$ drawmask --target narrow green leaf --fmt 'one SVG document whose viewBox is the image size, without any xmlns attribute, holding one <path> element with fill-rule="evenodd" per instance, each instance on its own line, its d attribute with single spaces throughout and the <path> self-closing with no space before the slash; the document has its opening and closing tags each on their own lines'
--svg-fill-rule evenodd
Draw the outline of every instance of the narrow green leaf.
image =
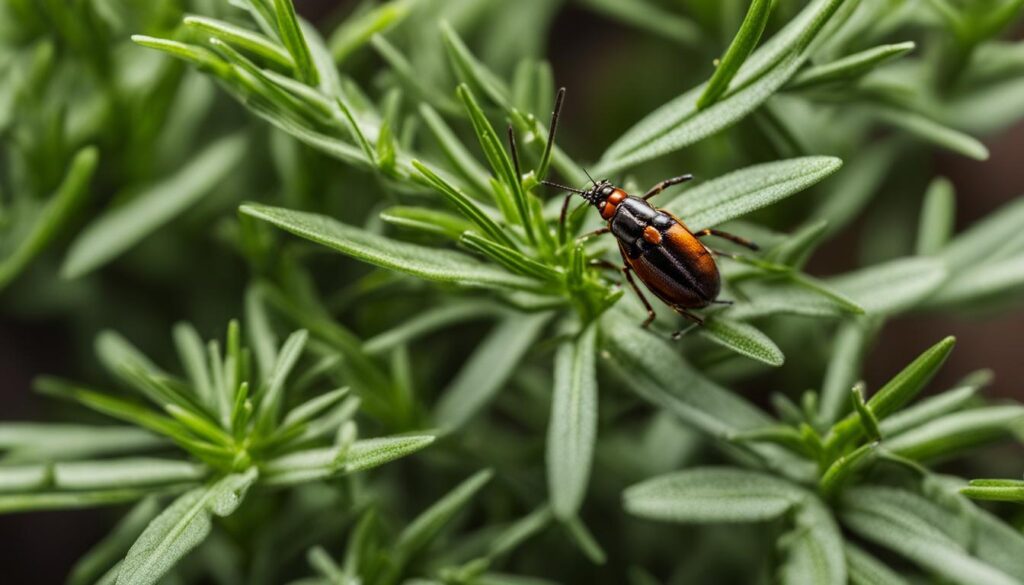
<svg viewBox="0 0 1024 585">
<path fill-rule="evenodd" d="M 44 377 L 37 380 L 35 386 L 40 392 L 76 401 L 90 408 L 118 419 L 126 421 L 175 440 L 189 437 L 190 433 L 179 423 L 168 417 L 157 414 L 140 405 L 58 380 Z"/>
<path fill-rule="evenodd" d="M 516 249 L 497 243 L 472 231 L 463 233 L 459 241 L 467 248 L 484 256 L 514 273 L 544 281 L 555 283 L 559 281 L 561 273 L 555 269 L 532 259 Z"/>
<path fill-rule="evenodd" d="M 930 258 L 901 258 L 884 263 L 871 266 L 826 280 L 828 285 L 851 299 L 864 309 L 870 315 L 886 315 L 899 313 L 912 308 L 939 287 L 947 276 L 947 271 L 943 262 Z"/>
<path fill-rule="evenodd" d="M 819 480 L 820 491 L 824 497 L 830 498 L 839 493 L 843 486 L 847 484 L 854 474 L 864 467 L 873 457 L 879 444 L 874 442 L 862 446 L 845 455 L 840 457 L 828 467 Z"/>
<path fill-rule="evenodd" d="M 183 19 L 184 24 L 192 28 L 215 36 L 220 39 L 288 68 L 295 68 L 295 62 L 287 51 L 276 42 L 256 32 L 219 20 L 190 14 Z"/>
<path fill-rule="evenodd" d="M 973 268 L 994 260 L 1005 258 L 1024 248 L 1024 242 L 1014 236 L 1020 236 L 1020 227 L 1024 222 L 1024 198 L 1018 198 L 1001 207 L 984 219 L 975 223 L 965 231 L 955 237 L 941 252 L 941 256 L 946 262 L 951 274 L 958 274 L 963 270 Z"/>
<path fill-rule="evenodd" d="M 853 387 L 851 394 L 851 402 L 866 436 L 871 440 L 876 441 L 880 440 L 882 436 L 879 427 L 878 421 L 873 413 L 867 406 L 864 399 L 864 383 L 859 383 Z"/>
<path fill-rule="evenodd" d="M 1018 480 L 972 480 L 968 486 L 961 489 L 960 493 L 973 499 L 995 501 L 1024 502 L 1024 481 Z"/>
<path fill-rule="evenodd" d="M 545 505 L 526 516 L 516 521 L 503 530 L 498 535 L 490 544 L 488 548 L 487 558 L 494 559 L 505 555 L 511 552 L 528 539 L 548 526 L 553 518 L 550 508 Z"/>
<path fill-rule="evenodd" d="M 801 489 L 790 483 L 762 473 L 731 468 L 704 467 L 692 469 L 655 478 L 630 487 L 623 494 L 624 507 L 630 514 L 654 520 L 685 523 L 756 522 L 778 518 L 788 512 L 804 498 Z"/>
<path fill-rule="evenodd" d="M 696 23 L 658 5 L 641 0 L 583 0 L 583 4 L 618 21 L 681 43 L 687 45 L 695 46 L 703 40 L 704 33 Z"/>
<path fill-rule="evenodd" d="M 86 147 L 76 153 L 62 182 L 34 219 L 34 223 L 21 242 L 17 243 L 10 255 L 0 261 L 0 290 L 13 279 L 47 246 L 74 220 L 89 194 L 89 185 L 98 163 L 99 156 L 96 147 Z"/>
<path fill-rule="evenodd" d="M 868 400 L 867 407 L 877 419 L 881 420 L 894 413 L 920 392 L 946 360 L 955 343 L 954 337 L 947 337 L 927 350 L 890 380 Z M 863 434 L 863 430 L 857 413 L 852 413 L 834 426 L 827 440 L 827 444 L 832 447 L 844 445 Z"/>
<path fill-rule="evenodd" d="M 878 117 L 885 122 L 916 136 L 921 139 L 960 154 L 976 160 L 988 160 L 989 152 L 986 146 L 977 139 L 967 134 L 936 121 L 920 113 L 912 111 L 883 108 L 878 108 L 874 111 Z"/>
<path fill-rule="evenodd" d="M 381 354 L 402 345 L 407 344 L 427 334 L 448 326 L 493 315 L 499 310 L 493 304 L 484 303 L 461 302 L 447 306 L 433 307 L 432 310 L 403 321 L 394 328 L 367 339 L 363 345 L 366 352 L 372 354 Z"/>
<path fill-rule="evenodd" d="M 160 51 L 187 62 L 222 79 L 232 79 L 234 75 L 230 66 L 215 53 L 204 47 L 170 40 L 141 35 L 132 35 L 131 40 L 138 45 Z"/>
<path fill-rule="evenodd" d="M 416 160 L 412 160 L 412 165 L 435 189 L 439 193 L 467 219 L 476 225 L 488 236 L 495 241 L 509 248 L 518 249 L 514 242 L 482 208 L 428 167 Z"/>
<path fill-rule="evenodd" d="M 809 496 L 797 508 L 794 528 L 780 538 L 780 545 L 786 556 L 785 562 L 780 569 L 780 582 L 786 585 L 847 585 L 847 569 L 843 553 L 843 536 L 838 527 L 831 511 L 815 497 Z"/>
<path fill-rule="evenodd" d="M 937 254 L 949 240 L 953 232 L 955 220 L 955 193 L 952 183 L 947 179 L 940 177 L 932 181 L 925 195 L 917 235 L 916 252 L 920 255 Z"/>
<path fill-rule="evenodd" d="M 887 566 L 877 559 L 851 543 L 847 542 L 844 544 L 850 581 L 852 585 L 910 585 L 907 581 Z"/>
<path fill-rule="evenodd" d="M 457 429 L 466 423 L 493 399 L 496 393 L 500 391 L 519 363 L 530 349 L 552 316 L 548 313 L 530 315 L 514 314 L 503 320 L 476 348 L 455 377 L 444 390 L 435 408 L 435 419 L 440 427 L 450 430 Z"/>
<path fill-rule="evenodd" d="M 41 510 L 55 510 L 87 508 L 122 504 L 135 501 L 154 494 L 152 486 L 141 489 L 120 489 L 93 491 L 55 492 L 41 492 L 18 494 L 0 494 L 0 514 Z M 172 494 L 181 490 L 173 488 L 166 491 Z"/>
<path fill-rule="evenodd" d="M 844 317 L 863 314 L 863 309 L 843 295 L 833 290 L 821 281 L 800 273 L 791 272 L 778 279 L 763 284 L 757 283 L 744 284 L 743 292 L 751 301 L 739 303 L 724 313 L 732 320 L 746 320 L 776 314 L 788 314 L 821 317 Z"/>
<path fill-rule="evenodd" d="M 740 431 L 768 426 L 772 422 L 765 414 L 736 395 L 704 377 L 684 361 L 676 348 L 654 334 L 640 328 L 636 322 L 610 311 L 602 320 L 602 348 L 615 359 L 608 358 L 603 362 L 632 390 L 645 399 L 705 433 L 725 439 Z"/>
<path fill-rule="evenodd" d="M 527 208 L 526 195 L 522 187 L 521 177 L 517 176 L 513 163 L 501 140 L 488 120 L 468 87 L 463 83 L 457 89 L 457 93 L 469 116 L 482 148 L 495 174 L 511 192 L 517 215 L 518 223 L 522 225 L 531 243 L 536 241 L 532 224 L 529 220 L 529 216 Z"/>
<path fill-rule="evenodd" d="M 837 82 L 854 80 L 889 62 L 899 58 L 914 50 L 916 46 L 913 41 L 877 46 L 836 60 L 828 63 L 811 67 L 799 74 L 787 85 L 787 89 L 803 89 Z"/>
<path fill-rule="evenodd" d="M 805 189 L 827 177 L 840 168 L 842 163 L 838 158 L 818 156 L 798 158 L 756 165 L 710 180 L 685 191 L 663 205 L 664 209 L 676 215 L 693 228 L 712 227 L 772 204 L 782 199 Z"/>
<path fill-rule="evenodd" d="M 582 521 L 577 517 L 571 517 L 564 521 L 563 525 L 567 530 L 571 538 L 576 545 L 587 557 L 593 564 L 602 565 L 606 562 L 606 554 L 594 536 Z"/>
<path fill-rule="evenodd" d="M 955 345 L 955 338 L 950 336 L 945 338 L 924 352 L 871 397 L 867 404 L 875 416 L 882 419 L 895 412 L 915 396 L 930 380 L 945 361 Z"/>
<path fill-rule="evenodd" d="M 193 490 L 183 495 L 176 500 L 150 524 L 131 548 L 120 568 L 117 579 L 117 585 L 144 585 L 158 582 L 182 557 L 201 543 L 211 531 L 213 515 L 224 517 L 233 513 L 241 503 L 248 489 L 256 480 L 258 471 L 254 468 L 243 474 L 232 474 L 208 486 Z"/>
<path fill-rule="evenodd" d="M 560 520 L 575 516 L 585 496 L 590 473 L 597 431 L 597 377 L 595 360 L 597 352 L 597 326 L 591 324 L 574 340 L 560 345 L 555 358 L 554 381 L 551 412 L 546 445 L 547 475 L 549 496 L 554 513 Z"/>
<path fill-rule="evenodd" d="M 463 254 L 451 251 L 434 249 L 393 240 L 353 227 L 344 225 L 328 217 L 309 213 L 247 203 L 240 208 L 242 213 L 270 223 L 280 228 L 358 259 L 381 267 L 406 273 L 430 280 L 455 283 L 470 286 L 498 288 L 531 289 L 536 287 L 536 281 L 512 274 L 504 270 L 482 264 Z"/>
<path fill-rule="evenodd" d="M 1007 437 L 1024 419 L 1024 407 L 1017 405 L 1007 405 L 979 408 L 946 415 L 909 430 L 885 442 L 887 449 L 901 456 L 916 460 L 931 460 Z"/>
<path fill-rule="evenodd" d="M 785 360 L 783 354 L 774 342 L 758 329 L 748 324 L 715 316 L 707 319 L 704 325 L 697 330 L 700 334 L 711 341 L 747 357 L 775 367 L 781 366 Z"/>
<path fill-rule="evenodd" d="M 318 85 L 320 78 L 304 34 L 300 27 L 298 18 L 291 0 L 273 0 L 277 26 L 282 41 L 293 59 L 300 78 L 307 84 L 313 86 Z"/>
<path fill-rule="evenodd" d="M 284 387 L 288 376 L 303 353 L 308 337 L 308 332 L 304 330 L 299 330 L 290 335 L 279 352 L 277 360 L 265 387 L 262 391 L 258 408 L 259 425 L 266 430 L 278 416 L 284 396 Z"/>
<path fill-rule="evenodd" d="M 262 481 L 274 485 L 289 485 L 321 480 L 338 475 L 366 470 L 405 456 L 420 450 L 432 443 L 436 437 L 429 435 L 410 435 L 408 436 L 387 437 L 355 441 L 348 449 L 342 460 L 338 459 L 339 451 L 338 447 L 327 447 L 295 452 L 271 460 L 261 467 Z"/>
<path fill-rule="evenodd" d="M 900 554 L 937 576 L 954 583 L 969 585 L 984 583 L 994 585 L 1010 585 L 1018 581 L 999 570 L 973 557 L 945 532 L 940 524 L 948 514 L 938 509 L 937 505 L 913 493 L 893 488 L 872 486 L 851 488 L 845 491 L 842 498 L 842 518 L 845 525 L 862 538 Z"/>
<path fill-rule="evenodd" d="M 344 387 L 314 397 L 290 410 L 282 422 L 281 428 L 284 429 L 307 422 L 333 406 L 349 394 L 349 387 Z"/>
<path fill-rule="evenodd" d="M 881 423 L 880 427 L 885 437 L 892 437 L 949 413 L 956 411 L 967 405 L 975 396 L 978 390 L 989 383 L 992 378 L 992 372 L 983 370 L 972 374 L 959 383 L 957 387 L 932 397 L 927 398 L 897 412 Z"/>
<path fill-rule="evenodd" d="M 56 461 L 143 451 L 166 445 L 164 440 L 151 433 L 136 427 L 100 426 L 6 422 L 0 424 L 0 449 L 5 450 L 4 460 L 9 463 L 24 461 Z"/>
<path fill-rule="evenodd" d="M 67 585 L 93 585 L 108 571 L 118 563 L 149 523 L 161 511 L 156 497 L 149 497 L 140 502 L 114 527 L 112 531 L 75 563 L 68 577 Z"/>
<path fill-rule="evenodd" d="M 328 45 L 335 62 L 340 64 L 354 52 L 367 43 L 374 35 L 384 32 L 403 21 L 415 4 L 415 0 L 394 0 L 375 7 L 357 16 L 345 20 L 330 36 Z"/>
<path fill-rule="evenodd" d="M 822 386 L 820 406 L 820 415 L 825 422 L 830 423 L 842 416 L 847 401 L 849 390 L 858 379 L 869 341 L 873 338 L 874 329 L 867 321 L 849 321 L 840 327 L 831 350 L 831 355 Z"/>
<path fill-rule="evenodd" d="M 129 488 L 179 483 L 194 483 L 206 476 L 207 471 L 204 466 L 182 461 L 163 459 L 135 457 L 120 459 L 55 463 L 52 468 L 52 485 L 58 489 L 77 490 L 99 490 Z"/>
<path fill-rule="evenodd" d="M 811 3 L 782 30 L 747 59 L 735 77 L 735 85 L 738 89 L 706 109 L 697 110 L 696 103 L 705 86 L 698 86 L 654 111 L 634 126 L 607 149 L 595 172 L 607 176 L 640 163 L 683 148 L 730 126 L 756 109 L 787 82 L 799 69 L 808 57 L 807 47 L 812 43 L 842 4 L 843 0 L 818 0 Z"/>
<path fill-rule="evenodd" d="M 380 219 L 390 224 L 403 228 L 415 230 L 452 240 L 457 240 L 465 231 L 473 229 L 474 225 L 461 217 L 445 211 L 441 211 L 415 206 L 393 206 L 385 209 L 379 215 Z"/>
<path fill-rule="evenodd" d="M 467 507 L 472 498 L 489 482 L 493 475 L 492 470 L 482 470 L 465 480 L 443 497 L 417 516 L 399 535 L 392 549 L 397 569 L 423 551 L 445 526 L 452 520 L 454 516 Z"/>
<path fill-rule="evenodd" d="M 442 36 L 453 68 L 460 81 L 476 92 L 485 95 L 494 103 L 500 106 L 506 111 L 511 108 L 509 100 L 510 93 L 508 87 L 496 76 L 474 57 L 453 28 L 446 22 L 441 22 L 441 28 Z"/>
<path fill-rule="evenodd" d="M 179 358 L 193 387 L 203 404 L 212 409 L 216 407 L 215 393 L 206 359 L 206 352 L 203 342 L 195 328 L 190 323 L 179 323 L 174 326 L 173 337 Z"/>
<path fill-rule="evenodd" d="M 61 270 L 65 278 L 78 278 L 106 264 L 194 205 L 229 175 L 241 160 L 247 147 L 247 139 L 240 135 L 230 135 L 215 142 L 200 152 L 174 175 L 145 188 L 124 205 L 107 211 L 87 227 L 71 245 Z"/>
<path fill-rule="evenodd" d="M 773 5 L 772 0 L 752 0 L 745 16 L 736 35 L 718 64 L 714 73 L 707 83 L 703 92 L 697 101 L 697 108 L 702 109 L 706 108 L 718 100 L 724 93 L 744 62 L 757 45 L 768 21 Z"/>
<path fill-rule="evenodd" d="M 445 155 L 456 171 L 479 193 L 487 193 L 489 189 L 489 175 L 479 162 L 473 157 L 438 113 L 424 102 L 419 109 L 421 116 L 434 136 Z"/>
<path fill-rule="evenodd" d="M 456 102 L 430 85 L 412 64 L 403 56 L 399 50 L 386 40 L 384 36 L 378 34 L 371 37 L 371 44 L 383 60 L 388 63 L 403 88 L 446 113 L 453 114 L 460 114 L 461 110 Z"/>
<path fill-rule="evenodd" d="M 991 261 L 971 269 L 966 269 L 959 273 L 927 300 L 928 306 L 966 306 L 973 301 L 986 299 L 999 294 L 1014 294 L 1024 288 L 1024 250 L 1011 257 Z"/>
</svg>

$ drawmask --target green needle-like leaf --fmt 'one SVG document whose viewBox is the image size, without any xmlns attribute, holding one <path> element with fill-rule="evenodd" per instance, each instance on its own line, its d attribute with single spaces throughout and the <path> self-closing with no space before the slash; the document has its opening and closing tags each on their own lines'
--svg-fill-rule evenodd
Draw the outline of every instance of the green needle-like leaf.
<svg viewBox="0 0 1024 585">
<path fill-rule="evenodd" d="M 943 524 L 949 514 L 939 509 L 937 505 L 910 492 L 886 487 L 860 487 L 847 490 L 842 499 L 842 521 L 862 538 L 889 549 L 909 559 L 935 575 L 954 583 L 969 585 L 981 583 L 996 585 L 1011 585 L 1018 580 L 974 557 L 946 533 Z"/>
<path fill-rule="evenodd" d="M 50 199 L 40 211 L 34 220 L 34 224 L 22 241 L 15 246 L 14 251 L 0 262 L 0 290 L 12 280 L 47 246 L 65 229 L 79 211 L 89 194 L 88 187 L 98 163 L 98 151 L 92 147 L 86 147 L 79 151 L 74 157 L 62 182 Z"/>
<path fill-rule="evenodd" d="M 808 58 L 807 49 L 843 3 L 843 0 L 818 0 L 811 3 L 781 31 L 747 59 L 735 77 L 734 84 L 738 89 L 704 110 L 697 110 L 697 102 L 705 86 L 700 86 L 671 101 L 647 116 L 611 145 L 602 157 L 595 173 L 606 176 L 648 160 L 680 149 L 729 127 L 756 109 L 791 78 Z"/>
<path fill-rule="evenodd" d="M 161 511 L 156 497 L 150 497 L 141 501 L 114 527 L 113 531 L 81 558 L 72 569 L 67 580 L 68 585 L 91 585 L 95 583 L 122 558 L 150 522 Z"/>
<path fill-rule="evenodd" d="M 780 539 L 779 543 L 786 555 L 785 561 L 780 570 L 780 582 L 786 585 L 843 585 L 847 583 L 847 568 L 843 553 L 843 537 L 830 510 L 816 498 L 808 497 L 796 510 L 794 528 Z"/>
<path fill-rule="evenodd" d="M 556 354 L 552 405 L 547 437 L 547 479 L 552 508 L 557 518 L 566 519 L 575 516 L 584 498 L 589 478 L 597 430 L 597 382 L 595 361 L 597 352 L 597 327 L 591 324 L 575 340 L 562 344 Z"/>
<path fill-rule="evenodd" d="M 235 170 L 247 148 L 246 139 L 240 135 L 232 135 L 215 142 L 199 153 L 186 165 L 171 177 L 145 188 L 128 202 L 105 213 L 87 227 L 71 245 L 61 271 L 66 278 L 78 278 L 106 264 L 194 205 Z"/>
<path fill-rule="evenodd" d="M 484 210 L 427 166 L 415 160 L 411 163 L 416 169 L 435 189 L 439 193 L 467 219 L 477 225 L 485 234 L 498 243 L 513 249 L 517 249 L 516 244 L 511 239 Z"/>
<path fill-rule="evenodd" d="M 623 495 L 625 509 L 633 515 L 656 520 L 685 523 L 734 522 L 758 522 L 777 518 L 785 514 L 803 499 L 802 490 L 794 485 L 769 475 L 736 469 L 707 467 L 688 470 L 653 479 L 628 488 Z"/>
<path fill-rule="evenodd" d="M 781 366 L 785 360 L 784 355 L 774 342 L 758 329 L 749 324 L 717 317 L 709 317 L 698 331 L 701 335 L 713 342 L 728 348 L 742 355 L 775 367 Z"/>
<path fill-rule="evenodd" d="M 881 420 L 895 412 L 919 393 L 946 360 L 955 343 L 955 338 L 947 337 L 927 350 L 888 382 L 868 400 L 867 407 L 877 420 Z M 833 447 L 845 445 L 851 440 L 862 435 L 864 431 L 857 413 L 852 413 L 834 426 L 827 440 L 828 446 Z"/>
<path fill-rule="evenodd" d="M 534 315 L 511 315 L 503 320 L 476 348 L 460 371 L 442 393 L 436 407 L 435 421 L 443 428 L 453 430 L 462 426 L 491 401 L 495 395 L 502 387 L 534 343 L 552 315 L 545 313 Z"/>
<path fill-rule="evenodd" d="M 525 289 L 536 289 L 536 281 L 478 262 L 466 255 L 451 251 L 434 249 L 393 240 L 351 226 L 347 226 L 327 217 L 309 213 L 253 204 L 241 206 L 241 212 L 358 259 L 381 267 L 406 273 L 426 279 L 478 287 Z"/>
<path fill-rule="evenodd" d="M 282 66 L 290 68 L 295 67 L 294 61 L 289 53 L 284 48 L 274 41 L 256 32 L 220 20 L 192 15 L 183 19 L 183 23 L 187 26 L 214 36 L 274 62 Z"/>
<path fill-rule="evenodd" d="M 663 204 L 664 209 L 676 215 L 694 229 L 713 227 L 779 201 L 819 182 L 839 169 L 842 163 L 839 159 L 832 157 L 805 157 L 756 165 L 701 183 Z"/>
<path fill-rule="evenodd" d="M 934 180 L 929 186 L 925 196 L 917 235 L 916 252 L 921 255 L 937 254 L 949 240 L 953 232 L 955 220 L 955 194 L 953 186 L 949 180 L 940 177 Z"/>
<path fill-rule="evenodd" d="M 822 65 L 811 67 L 799 74 L 788 84 L 787 89 L 795 89 L 812 87 L 836 82 L 853 80 L 866 74 L 884 64 L 901 57 L 915 49 L 915 42 L 906 42 L 879 46 L 850 55 Z"/>
<path fill-rule="evenodd" d="M 342 63 L 354 52 L 367 43 L 374 35 L 384 32 L 402 22 L 410 12 L 416 1 L 412 0 L 393 0 L 375 7 L 356 17 L 347 19 L 331 34 L 328 44 L 335 62 Z"/>
<path fill-rule="evenodd" d="M 1024 407 L 1016 405 L 1007 405 L 981 408 L 946 415 L 909 430 L 885 442 L 886 448 L 899 455 L 916 460 L 931 460 L 1007 437 L 1024 421 Z"/>
<path fill-rule="evenodd" d="M 757 45 L 768 21 L 773 4 L 772 0 L 752 0 L 739 30 L 718 64 L 716 69 L 696 104 L 698 109 L 703 109 L 714 103 L 728 88 L 730 83 L 738 72 L 743 63 Z"/>
<path fill-rule="evenodd" d="M 489 470 L 482 470 L 464 481 L 409 523 L 399 536 L 392 550 L 397 568 L 412 559 L 429 544 L 452 518 L 467 506 L 471 500 L 492 478 L 493 472 Z"/>
<path fill-rule="evenodd" d="M 257 478 L 257 471 L 251 468 L 247 473 L 232 474 L 208 486 L 190 491 L 176 500 L 150 524 L 131 548 L 120 568 L 117 578 L 117 585 L 144 585 L 158 582 L 183 556 L 201 543 L 211 531 L 213 515 L 224 517 L 232 514 L 242 502 L 248 489 Z"/>
<path fill-rule="evenodd" d="M 294 60 L 299 77 L 308 85 L 315 86 L 320 82 L 320 75 L 313 60 L 305 35 L 300 26 L 292 0 L 273 0 L 274 7 L 278 29 L 282 42 Z"/>
</svg>

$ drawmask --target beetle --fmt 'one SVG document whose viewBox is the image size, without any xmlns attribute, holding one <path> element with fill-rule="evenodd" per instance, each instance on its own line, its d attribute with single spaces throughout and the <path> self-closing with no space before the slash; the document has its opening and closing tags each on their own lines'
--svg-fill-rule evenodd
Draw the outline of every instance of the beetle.
<svg viewBox="0 0 1024 585">
<path fill-rule="evenodd" d="M 677 312 L 698 324 L 703 324 L 703 319 L 691 311 L 715 304 L 732 304 L 717 299 L 721 289 L 721 279 L 714 255 L 727 255 L 707 247 L 699 238 L 709 236 L 722 237 L 755 251 L 760 247 L 747 239 L 719 230 L 708 228 L 693 233 L 683 221 L 668 211 L 654 207 L 649 201 L 669 187 L 691 180 L 693 175 L 687 174 L 665 180 L 655 185 L 641 197 L 633 196 L 606 180 L 595 181 L 589 189 L 581 190 L 545 181 L 545 184 L 577 194 L 599 211 L 607 225 L 587 236 L 610 233 L 616 238 L 623 263 L 621 267 L 627 281 L 639 297 L 648 313 L 643 325 L 648 327 L 657 314 L 634 279 L 634 273 L 651 293 Z M 567 207 L 570 195 L 563 206 L 563 212 Z"/>
<path fill-rule="evenodd" d="M 656 317 L 654 309 L 636 282 L 635 275 L 649 291 L 675 311 L 699 325 L 705 321 L 692 311 L 714 304 L 732 304 L 717 298 L 721 290 L 721 278 L 714 256 L 732 256 L 707 247 L 700 238 L 714 236 L 726 239 L 754 251 L 760 248 L 752 241 L 723 231 L 706 228 L 693 233 L 683 221 L 668 211 L 654 207 L 649 201 L 670 187 L 693 179 L 693 175 L 685 174 L 658 182 L 641 197 L 631 195 L 606 179 L 599 181 L 591 180 L 592 186 L 587 189 L 577 189 L 544 180 L 542 184 L 569 192 L 562 206 L 560 222 L 564 224 L 569 203 L 575 193 L 597 209 L 608 225 L 584 237 L 610 233 L 617 239 L 623 265 L 605 264 L 622 270 L 627 281 L 640 299 L 648 313 L 642 327 L 648 327 Z M 565 89 L 561 88 L 556 99 L 549 134 L 549 144 L 553 141 Z"/>
</svg>

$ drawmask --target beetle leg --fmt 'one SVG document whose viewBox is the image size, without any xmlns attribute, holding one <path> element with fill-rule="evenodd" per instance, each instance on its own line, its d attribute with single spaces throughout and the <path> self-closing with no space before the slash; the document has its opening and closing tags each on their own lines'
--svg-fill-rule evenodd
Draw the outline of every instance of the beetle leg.
<svg viewBox="0 0 1024 585">
<path fill-rule="evenodd" d="M 594 259 L 589 262 L 589 265 L 599 268 L 611 270 L 618 271 L 622 270 L 622 266 L 616 264 L 607 260 L 601 259 Z"/>
<path fill-rule="evenodd" d="M 714 229 L 706 228 L 695 233 L 696 237 L 714 236 L 729 240 L 754 251 L 756 251 L 760 249 L 758 245 L 749 240 L 729 233 Z"/>
<path fill-rule="evenodd" d="M 676 341 L 691 331 L 695 328 L 701 325 L 694 323 L 684 329 L 676 331 L 671 335 L 672 340 Z"/>
<path fill-rule="evenodd" d="M 694 322 L 695 325 L 704 325 L 704 319 L 688 310 L 687 308 L 676 305 L 673 305 L 672 308 L 678 313 L 688 319 Z"/>
<path fill-rule="evenodd" d="M 739 258 L 739 256 L 735 254 L 714 249 L 708 248 L 711 253 L 717 256 L 725 257 L 733 259 Z"/>
<path fill-rule="evenodd" d="M 734 305 L 734 301 L 728 300 L 716 300 L 718 299 L 710 301 L 711 304 L 716 304 L 721 305 L 730 306 Z"/>
<path fill-rule="evenodd" d="M 610 227 L 603 227 L 583 235 L 576 239 L 580 240 L 584 240 L 600 235 L 610 232 Z"/>
<path fill-rule="evenodd" d="M 622 268 L 625 277 L 643 304 L 647 311 L 648 315 L 642 325 L 643 328 L 647 328 L 652 323 L 656 316 L 656 314 L 651 304 L 646 298 L 636 283 L 632 275 L 632 270 L 628 265 L 624 265 Z"/>
<path fill-rule="evenodd" d="M 693 174 L 686 174 L 680 176 L 667 179 L 658 183 L 648 190 L 642 198 L 646 201 L 654 197 L 659 194 L 667 188 L 693 179 Z"/>
</svg>

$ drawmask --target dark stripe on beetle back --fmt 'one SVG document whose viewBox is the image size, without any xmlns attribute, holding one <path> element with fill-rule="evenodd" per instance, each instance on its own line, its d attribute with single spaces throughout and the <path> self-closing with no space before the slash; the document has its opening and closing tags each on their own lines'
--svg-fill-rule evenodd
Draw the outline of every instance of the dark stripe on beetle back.
<svg viewBox="0 0 1024 585">
<path fill-rule="evenodd" d="M 638 260 L 648 262 L 652 269 L 662 274 L 665 281 L 678 283 L 679 287 L 706 301 L 711 301 L 706 296 L 699 279 L 692 269 L 691 262 L 684 256 L 680 256 L 671 248 L 664 246 L 654 246 Z"/>
</svg>

